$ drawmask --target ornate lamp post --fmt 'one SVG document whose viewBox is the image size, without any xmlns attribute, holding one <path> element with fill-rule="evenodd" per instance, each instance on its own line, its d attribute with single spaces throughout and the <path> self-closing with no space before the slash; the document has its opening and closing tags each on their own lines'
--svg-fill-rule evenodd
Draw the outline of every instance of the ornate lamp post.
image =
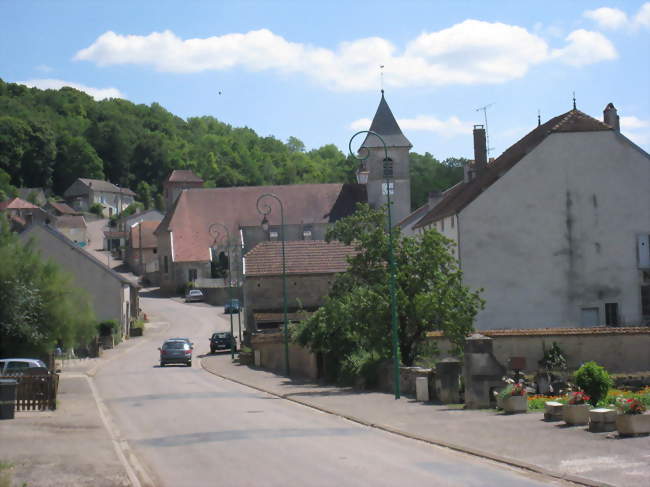
<svg viewBox="0 0 650 487">
<path fill-rule="evenodd" d="M 391 195 L 393 188 L 391 181 L 393 174 L 392 160 L 388 156 L 387 147 L 385 142 L 379 134 L 373 131 L 359 131 L 352 136 L 349 142 L 349 153 L 356 159 L 362 162 L 366 161 L 370 155 L 370 150 L 366 147 L 361 147 L 358 152 L 365 151 L 365 156 L 357 157 L 352 150 L 352 142 L 355 137 L 361 134 L 369 134 L 378 138 L 381 142 L 383 146 L 385 156 L 383 160 L 383 174 L 385 181 L 385 191 L 387 199 L 388 235 L 389 287 L 391 310 L 392 348 L 394 367 L 394 389 L 395 399 L 400 399 L 400 362 L 398 340 L 397 309 L 396 292 L 396 267 L 394 257 L 391 212 Z"/>
<path fill-rule="evenodd" d="M 283 295 L 283 305 L 284 325 L 283 329 L 284 337 L 284 352 L 285 374 L 288 378 L 290 374 L 288 341 L 289 343 L 288 332 L 287 303 L 286 263 L 285 250 L 285 225 L 283 204 L 279 197 L 272 193 L 265 193 L 258 198 L 256 204 L 258 212 L 263 216 L 261 224 L 264 230 L 268 232 L 269 224 L 267 217 L 271 212 L 271 206 L 267 203 L 261 202 L 266 198 L 270 198 L 274 199 L 278 202 L 280 209 L 281 225 L 282 273 Z"/>
<path fill-rule="evenodd" d="M 230 249 L 231 245 L 230 234 L 228 227 L 221 223 L 213 223 L 209 228 L 209 232 L 214 238 L 214 243 L 220 240 L 226 239 L 226 247 L 228 263 L 228 280 L 229 298 L 231 304 L 232 302 L 232 287 L 231 258 Z M 232 340 L 230 348 L 231 354 L 231 359 L 234 359 L 234 344 L 235 340 L 233 330 L 233 321 L 232 310 L 230 310 L 230 328 L 231 340 Z M 220 233 L 222 229 L 225 233 L 224 234 Z"/>
</svg>

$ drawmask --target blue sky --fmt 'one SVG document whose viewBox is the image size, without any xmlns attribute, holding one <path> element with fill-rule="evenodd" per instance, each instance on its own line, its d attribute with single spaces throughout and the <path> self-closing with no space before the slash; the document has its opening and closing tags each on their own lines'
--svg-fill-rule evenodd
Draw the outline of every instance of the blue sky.
<svg viewBox="0 0 650 487">
<path fill-rule="evenodd" d="M 254 1 L 58 1 L 0 0 L 0 79 L 41 87 L 77 86 L 98 98 L 117 95 L 138 104 L 157 102 L 180 117 L 210 115 L 234 126 L 248 126 L 262 136 L 273 135 L 282 140 L 295 135 L 310 149 L 332 142 L 347 153 L 348 140 L 356 130 L 367 129 L 379 102 L 382 72 L 387 101 L 417 153 L 431 152 L 437 158 L 472 157 L 471 125 L 484 122 L 483 112 L 475 109 L 487 105 L 491 156 L 498 155 L 536 126 L 538 109 L 543 121 L 570 110 L 574 90 L 579 109 L 601 120 L 604 107 L 612 101 L 619 111 L 623 133 L 649 152 L 650 148 L 650 2 L 636 1 L 374 1 L 370 2 Z"/>
</svg>

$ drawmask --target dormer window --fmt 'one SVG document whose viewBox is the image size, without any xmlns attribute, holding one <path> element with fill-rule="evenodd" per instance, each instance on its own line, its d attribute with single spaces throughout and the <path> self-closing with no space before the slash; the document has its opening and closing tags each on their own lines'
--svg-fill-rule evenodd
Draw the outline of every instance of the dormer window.
<svg viewBox="0 0 650 487">
<path fill-rule="evenodd" d="M 304 225 L 303 228 L 303 239 L 306 240 L 311 240 L 312 238 L 312 225 Z"/>
<path fill-rule="evenodd" d="M 270 232 L 269 230 L 269 239 L 273 241 L 278 240 L 279 235 L 277 231 L 275 231 L 271 230 Z"/>
</svg>

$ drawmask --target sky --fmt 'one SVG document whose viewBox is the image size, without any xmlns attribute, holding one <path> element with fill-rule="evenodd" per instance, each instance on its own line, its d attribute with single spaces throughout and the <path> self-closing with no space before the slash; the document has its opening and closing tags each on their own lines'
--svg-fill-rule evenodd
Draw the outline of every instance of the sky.
<svg viewBox="0 0 650 487">
<path fill-rule="evenodd" d="M 291 135 L 303 141 L 307 150 L 332 143 L 347 153 L 349 140 L 356 131 L 368 129 L 384 88 L 387 102 L 416 153 L 428 152 L 440 160 L 450 157 L 473 157 L 472 126 L 487 123 L 490 157 L 496 157 L 537 125 L 538 113 L 542 122 L 572 109 L 574 93 L 578 109 L 600 120 L 606 104 L 613 102 L 621 118 L 621 132 L 644 149 L 650 152 L 650 1 L 408 1 L 241 1 L 0 0 L 0 79 L 46 89 L 72 85 L 96 98 L 121 97 L 138 104 L 158 103 L 181 118 L 209 115 L 236 127 L 250 127 L 262 136 L 273 136 L 285 142 Z"/>
</svg>

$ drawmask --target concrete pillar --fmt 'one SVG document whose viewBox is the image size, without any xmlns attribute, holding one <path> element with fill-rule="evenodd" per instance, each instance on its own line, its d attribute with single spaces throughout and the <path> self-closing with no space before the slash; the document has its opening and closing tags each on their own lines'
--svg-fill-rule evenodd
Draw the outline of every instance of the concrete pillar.
<svg viewBox="0 0 650 487">
<path fill-rule="evenodd" d="M 460 385 L 459 381 L 462 368 L 460 360 L 453 358 L 446 358 L 436 363 L 436 372 L 435 376 L 436 388 L 436 397 L 444 404 L 456 404 L 460 402 Z"/>
<path fill-rule="evenodd" d="M 474 334 L 466 339 L 464 358 L 465 406 L 469 409 L 489 408 L 492 399 L 490 393 L 492 388 L 499 388 L 503 386 L 502 378 L 506 372 L 505 367 L 498 362 L 493 354 L 493 339 L 479 334 Z"/>
</svg>

